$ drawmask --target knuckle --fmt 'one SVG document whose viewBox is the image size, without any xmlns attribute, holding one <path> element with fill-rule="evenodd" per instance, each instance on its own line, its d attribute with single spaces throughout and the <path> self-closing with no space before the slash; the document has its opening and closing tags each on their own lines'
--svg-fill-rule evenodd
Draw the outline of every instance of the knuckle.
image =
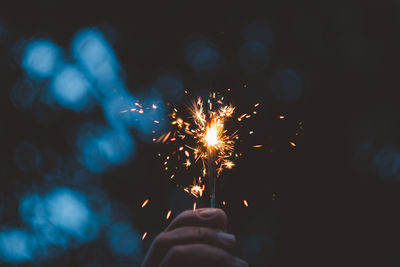
<svg viewBox="0 0 400 267">
<path fill-rule="evenodd" d="M 178 217 L 184 217 L 189 216 L 193 214 L 193 211 L 191 210 L 186 210 L 182 212 Z"/>
<path fill-rule="evenodd" d="M 168 238 L 166 233 L 165 232 L 161 232 L 160 234 L 156 236 L 153 242 L 153 247 L 157 250 L 162 249 L 160 248 L 164 247 L 167 242 L 167 240 Z"/>
<path fill-rule="evenodd" d="M 164 232 L 160 232 L 162 233 L 158 234 L 154 240 L 154 243 L 163 243 L 165 239 L 165 234 Z"/>
<path fill-rule="evenodd" d="M 207 228 L 201 227 L 197 227 L 196 230 L 196 234 L 199 239 L 205 239 L 209 237 L 210 236 L 210 232 Z"/>
<path fill-rule="evenodd" d="M 167 255 L 167 259 L 168 258 L 173 261 L 181 257 L 182 254 L 184 254 L 184 246 L 180 245 L 178 245 L 173 247 L 168 251 Z"/>
<path fill-rule="evenodd" d="M 219 217 L 220 217 L 224 220 L 227 220 L 227 216 L 225 212 L 221 209 L 217 209 L 217 213 Z"/>
</svg>

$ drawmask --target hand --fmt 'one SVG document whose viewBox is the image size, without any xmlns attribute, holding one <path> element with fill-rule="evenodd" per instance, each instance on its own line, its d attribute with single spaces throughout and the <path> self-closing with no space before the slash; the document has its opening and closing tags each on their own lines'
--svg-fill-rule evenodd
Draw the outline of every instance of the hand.
<svg viewBox="0 0 400 267">
<path fill-rule="evenodd" d="M 220 209 L 212 209 L 207 208 L 194 211 L 184 211 L 174 219 L 168 227 L 155 238 L 148 252 L 142 265 L 144 267 L 163 267 L 188 266 L 192 267 L 199 266 L 205 266 L 210 267 L 214 266 L 223 267 L 243 267 L 248 266 L 246 262 L 238 258 L 232 256 L 230 252 L 235 246 L 236 240 L 233 235 L 226 233 L 227 219 L 225 212 Z"/>
</svg>

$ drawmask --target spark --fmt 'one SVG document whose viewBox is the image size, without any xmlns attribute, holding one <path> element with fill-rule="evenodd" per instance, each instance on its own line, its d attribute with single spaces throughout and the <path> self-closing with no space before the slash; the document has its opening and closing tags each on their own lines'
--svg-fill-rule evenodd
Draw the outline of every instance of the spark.
<svg viewBox="0 0 400 267">
<path fill-rule="evenodd" d="M 231 161 L 225 161 L 223 164 L 224 167 L 228 169 L 232 169 L 233 165 L 234 166 L 236 165 Z"/>
<path fill-rule="evenodd" d="M 182 165 L 186 166 L 187 169 L 190 165 L 191 167 L 191 163 L 189 159 L 187 159 L 185 163 Z"/>
<path fill-rule="evenodd" d="M 253 145 L 253 148 L 260 148 L 264 146 L 260 144 L 258 145 Z"/>
<path fill-rule="evenodd" d="M 168 220 L 170 218 L 171 214 L 171 210 L 169 210 L 166 215 L 166 220 Z"/>
<path fill-rule="evenodd" d="M 149 200 L 150 199 L 147 199 L 142 203 L 141 208 L 143 208 L 148 204 Z"/>
<path fill-rule="evenodd" d="M 201 186 L 201 177 L 199 177 L 199 182 L 197 182 L 195 178 L 193 181 L 193 185 L 190 185 L 189 188 L 186 188 L 187 193 L 188 192 L 197 198 L 202 197 L 203 193 L 205 189 L 205 185 L 203 183 Z"/>
<path fill-rule="evenodd" d="M 226 201 L 222 201 L 223 206 L 227 205 L 226 204 Z"/>
<path fill-rule="evenodd" d="M 247 207 L 248 207 L 248 203 L 247 200 L 243 200 L 244 205 Z"/>
<path fill-rule="evenodd" d="M 238 118 L 237 120 L 240 121 L 246 116 L 247 116 L 247 113 L 245 113 L 239 117 Z"/>
<path fill-rule="evenodd" d="M 157 109 L 157 106 L 154 104 L 152 104 L 152 108 L 155 109 Z"/>
<path fill-rule="evenodd" d="M 195 211 L 197 206 L 197 202 L 194 202 L 193 207 L 193 211 Z"/>
<path fill-rule="evenodd" d="M 296 144 L 294 142 L 290 142 L 290 145 L 294 147 L 296 147 Z"/>
<path fill-rule="evenodd" d="M 141 239 L 144 240 L 146 238 L 147 234 L 147 232 L 143 232 L 145 233 L 143 234 Z"/>
<path fill-rule="evenodd" d="M 278 117 L 281 119 L 284 119 L 286 117 L 282 115 Z"/>
</svg>

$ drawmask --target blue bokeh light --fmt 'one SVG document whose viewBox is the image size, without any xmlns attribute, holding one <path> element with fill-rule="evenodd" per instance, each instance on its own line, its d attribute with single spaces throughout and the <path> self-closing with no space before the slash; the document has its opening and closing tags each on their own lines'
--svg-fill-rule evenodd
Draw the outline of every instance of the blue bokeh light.
<svg viewBox="0 0 400 267">
<path fill-rule="evenodd" d="M 78 160 L 90 170 L 94 172 L 102 172 L 107 170 L 111 167 L 125 163 L 134 155 L 135 147 L 135 143 L 133 138 L 124 128 L 114 129 L 86 125 L 86 127 L 82 127 L 76 145 L 78 149 Z"/>
<path fill-rule="evenodd" d="M 157 80 L 153 83 L 152 88 L 160 93 L 166 101 L 170 101 L 171 102 L 176 103 L 182 100 L 184 95 L 184 87 L 182 81 L 177 77 L 173 75 L 162 75 L 157 78 Z"/>
<path fill-rule="evenodd" d="M 30 42 L 26 46 L 22 56 L 22 67 L 30 77 L 35 78 L 46 78 L 51 76 L 55 70 L 58 63 L 61 57 L 61 50 L 56 44 L 49 40 L 42 39 L 38 39 Z"/>
<path fill-rule="evenodd" d="M 33 256 L 32 246 L 33 242 L 32 236 L 28 232 L 24 230 L 18 229 L 13 229 L 7 230 L 3 229 L 0 233 L 0 260 L 5 262 L 12 263 L 21 263 L 26 262 L 32 260 Z"/>
<path fill-rule="evenodd" d="M 190 41 L 186 48 L 186 60 L 187 64 L 191 65 L 194 70 L 198 72 L 209 72 L 215 70 L 219 66 L 221 58 L 219 53 L 217 49 L 214 44 L 206 39 L 197 38 L 191 41 Z"/>
<path fill-rule="evenodd" d="M 54 98 L 62 107 L 71 109 L 77 111 L 81 110 L 89 104 L 90 98 L 90 94 L 91 86 L 89 82 L 83 74 L 75 67 L 71 65 L 67 65 L 62 68 L 55 76 L 52 82 L 51 87 L 51 93 Z"/>
<path fill-rule="evenodd" d="M 45 198 L 45 202 L 46 210 L 49 216 L 48 218 L 50 223 L 71 234 L 75 236 L 83 236 L 85 232 L 90 219 L 91 213 L 87 203 L 83 195 L 77 192 L 70 189 L 65 188 L 61 188 L 52 192 Z"/>
<path fill-rule="evenodd" d="M 114 51 L 104 36 L 102 32 L 95 28 L 87 28 L 79 31 L 74 37 L 71 45 L 72 51 L 72 55 L 87 72 L 90 77 L 94 80 L 96 85 L 99 90 L 96 96 L 100 99 L 107 97 L 115 90 L 119 91 L 125 87 L 119 76 L 120 66 Z"/>
<path fill-rule="evenodd" d="M 104 112 L 108 122 L 113 128 L 120 128 L 131 127 L 138 131 L 137 133 L 141 140 L 151 142 L 151 138 L 149 138 L 153 133 L 163 131 L 167 128 L 164 102 L 157 90 L 153 90 L 150 94 L 140 96 L 141 101 L 127 93 L 116 94 L 111 98 L 105 99 L 103 105 Z"/>
<path fill-rule="evenodd" d="M 132 124 L 132 118 L 133 112 L 129 112 L 133 108 L 138 108 L 133 104 L 138 100 L 133 96 L 126 92 L 121 93 L 117 93 L 109 97 L 104 99 L 103 104 L 103 108 L 106 119 L 109 124 L 114 127 L 119 127 Z"/>
<path fill-rule="evenodd" d="M 272 78 L 270 83 L 271 91 L 273 95 L 276 99 L 280 101 L 293 102 L 299 99 L 302 93 L 303 87 L 303 78 L 299 73 L 295 71 L 290 69 L 286 69 L 275 73 Z"/>
<path fill-rule="evenodd" d="M 400 150 L 393 146 L 385 146 L 379 150 L 379 151 L 376 155 L 373 163 L 376 170 L 379 175 L 379 177 L 383 180 L 398 182 L 400 181 Z"/>
<path fill-rule="evenodd" d="M 100 225 L 96 214 L 91 209 L 85 195 L 75 190 L 64 187 L 55 189 L 43 196 L 36 193 L 26 195 L 21 200 L 19 207 L 19 213 L 24 222 L 33 230 L 38 246 L 45 252 L 49 246 L 57 246 L 61 249 L 66 249 L 72 239 L 79 243 L 91 241 L 96 239 L 98 235 Z"/>
<path fill-rule="evenodd" d="M 132 116 L 132 122 L 134 127 L 138 132 L 138 134 L 142 141 L 146 141 L 150 142 L 151 140 L 150 136 L 153 132 L 156 133 L 165 132 L 167 125 L 167 120 L 165 112 L 165 108 L 164 103 L 158 93 L 153 91 L 153 94 L 144 98 L 142 102 L 144 107 L 146 108 L 142 114 L 135 112 Z M 151 108 L 154 104 L 157 108 Z M 156 120 L 159 123 L 155 123 Z"/>
<path fill-rule="evenodd" d="M 18 143 L 15 154 L 15 162 L 19 169 L 25 172 L 30 172 L 36 170 L 39 166 L 41 158 L 41 155 L 39 151 L 35 145 L 31 143 L 27 142 L 23 142 L 19 144 Z"/>
<path fill-rule="evenodd" d="M 45 255 L 46 247 L 50 245 L 59 247 L 63 249 L 67 248 L 68 241 L 67 237 L 64 233 L 60 232 L 57 226 L 52 224 L 49 220 L 49 216 L 45 203 L 44 198 L 38 194 L 30 194 L 22 197 L 19 207 L 19 212 L 21 217 L 26 224 L 33 230 L 38 247 L 42 249 Z"/>
<path fill-rule="evenodd" d="M 125 256 L 134 256 L 135 253 L 137 257 L 140 253 L 140 237 L 138 233 L 126 222 L 119 222 L 112 225 L 108 233 L 109 243 L 110 248 L 115 254 Z"/>
</svg>

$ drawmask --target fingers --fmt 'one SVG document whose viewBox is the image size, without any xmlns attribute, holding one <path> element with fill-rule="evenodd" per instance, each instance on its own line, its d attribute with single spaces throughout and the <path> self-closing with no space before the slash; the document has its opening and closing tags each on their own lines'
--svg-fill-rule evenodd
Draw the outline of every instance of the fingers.
<svg viewBox="0 0 400 267">
<path fill-rule="evenodd" d="M 198 267 L 196 266 L 221 267 L 244 267 L 248 266 L 247 263 L 240 259 L 234 257 L 223 249 L 217 248 L 209 245 L 203 244 L 192 244 L 188 245 L 181 245 L 171 248 L 161 262 L 160 267 L 185 266 Z"/>
<path fill-rule="evenodd" d="M 227 217 L 224 211 L 220 209 L 202 208 L 195 211 L 189 210 L 183 212 L 175 218 L 167 228 L 166 231 L 169 231 L 180 227 L 189 226 L 197 226 L 208 227 L 212 228 L 219 229 L 226 231 L 227 227 Z"/>
<path fill-rule="evenodd" d="M 209 245 L 230 251 L 232 250 L 236 242 L 236 240 L 234 236 L 223 231 L 210 228 L 198 227 L 183 227 L 175 229 L 165 232 L 163 232 L 156 237 L 146 257 L 144 266 L 158 266 L 163 257 L 169 250 L 175 246 L 198 243 L 206 244 Z"/>
</svg>

